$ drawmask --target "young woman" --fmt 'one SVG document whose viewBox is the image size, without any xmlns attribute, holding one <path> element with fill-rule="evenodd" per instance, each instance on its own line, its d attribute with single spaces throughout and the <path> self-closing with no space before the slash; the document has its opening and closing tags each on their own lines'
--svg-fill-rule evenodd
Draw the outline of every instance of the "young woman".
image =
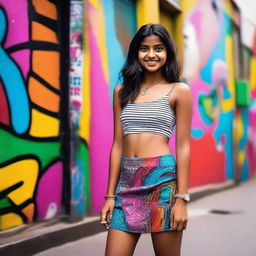
<svg viewBox="0 0 256 256">
<path fill-rule="evenodd" d="M 126 62 L 122 70 L 123 83 L 114 88 L 114 139 L 110 155 L 109 178 L 107 192 L 105 197 L 106 201 L 101 210 L 101 223 L 106 225 L 108 232 L 105 255 L 110 256 L 133 255 L 134 250 L 141 233 L 151 233 L 154 250 L 156 255 L 164 255 L 173 256 L 180 255 L 180 251 L 183 231 L 187 227 L 188 215 L 187 203 L 189 199 L 188 191 L 190 159 L 190 134 L 192 114 L 192 98 L 189 86 L 180 82 L 180 70 L 176 55 L 176 48 L 170 36 L 165 28 L 159 24 L 148 24 L 141 27 L 137 32 L 131 42 Z M 169 140 L 176 126 L 176 160 L 168 145 Z"/>
</svg>

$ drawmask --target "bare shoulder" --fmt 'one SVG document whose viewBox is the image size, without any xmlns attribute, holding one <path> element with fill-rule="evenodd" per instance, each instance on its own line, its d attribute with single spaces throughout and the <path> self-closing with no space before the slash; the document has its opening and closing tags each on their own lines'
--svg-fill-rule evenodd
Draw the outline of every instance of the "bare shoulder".
<svg viewBox="0 0 256 256">
<path fill-rule="evenodd" d="M 115 87 L 114 89 L 115 93 L 119 93 L 120 89 L 122 88 L 123 84 L 120 84 L 116 86 Z"/>
<path fill-rule="evenodd" d="M 187 93 L 185 92 L 189 93 L 191 90 L 189 85 L 185 83 L 181 82 L 176 82 L 175 84 L 174 82 L 174 87 L 177 92 L 181 92 L 182 94 L 182 92 Z"/>
<path fill-rule="evenodd" d="M 180 98 L 187 99 L 192 97 L 191 90 L 190 86 L 188 84 L 181 82 L 177 82 L 176 84 L 175 82 L 174 90 L 173 90 L 178 100 Z"/>
<path fill-rule="evenodd" d="M 121 103 L 120 100 L 120 96 L 119 92 L 120 94 L 120 89 L 121 89 L 123 85 L 122 84 L 118 84 L 120 85 L 115 86 L 114 91 L 114 104 L 116 108 L 118 106 L 119 108 Z"/>
</svg>

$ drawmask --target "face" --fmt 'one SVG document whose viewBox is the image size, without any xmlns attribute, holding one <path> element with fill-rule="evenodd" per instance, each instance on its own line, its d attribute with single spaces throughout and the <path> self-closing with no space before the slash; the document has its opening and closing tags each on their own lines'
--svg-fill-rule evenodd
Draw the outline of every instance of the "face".
<svg viewBox="0 0 256 256">
<path fill-rule="evenodd" d="M 152 36 L 145 37 L 141 43 L 141 44 L 138 51 L 138 59 L 141 66 L 146 70 L 150 72 L 154 72 L 162 68 L 164 65 L 166 61 L 167 56 L 167 52 L 165 44 L 161 41 L 159 37 L 155 35 L 150 35 Z"/>
</svg>

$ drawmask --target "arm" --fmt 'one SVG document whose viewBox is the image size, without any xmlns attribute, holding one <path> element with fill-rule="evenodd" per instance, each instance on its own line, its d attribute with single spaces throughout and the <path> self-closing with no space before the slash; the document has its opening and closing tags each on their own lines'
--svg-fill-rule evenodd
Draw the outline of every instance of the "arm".
<svg viewBox="0 0 256 256">
<path fill-rule="evenodd" d="M 181 84 L 177 93 L 176 114 L 176 144 L 177 166 L 178 192 L 179 193 L 188 193 L 188 189 L 190 169 L 190 134 L 191 130 L 192 110 L 192 97 L 191 92 L 189 86 L 185 84 Z M 179 198 L 176 199 L 184 201 Z"/>
<path fill-rule="evenodd" d="M 121 122 L 120 118 L 121 108 L 119 103 L 119 99 L 118 95 L 121 85 L 117 85 L 114 90 L 113 104 L 114 118 L 114 137 L 109 159 L 109 173 L 108 180 L 107 195 L 114 195 L 117 183 L 120 173 L 120 165 L 123 143 L 123 138 Z M 114 200 L 110 198 L 105 200 L 105 202 L 101 210 L 101 223 L 105 225 L 108 230 L 109 228 L 109 223 L 111 219 L 114 208 Z"/>
<path fill-rule="evenodd" d="M 177 193 L 187 193 L 188 189 L 190 170 L 190 138 L 192 115 L 192 98 L 191 91 L 189 86 L 185 84 L 180 84 L 177 86 L 176 95 L 176 138 L 177 178 Z M 176 198 L 176 200 L 171 212 L 171 222 L 173 225 L 172 229 L 175 231 L 181 231 L 186 228 L 188 217 L 187 202 L 180 198 Z"/>
<path fill-rule="evenodd" d="M 114 195 L 120 171 L 120 163 L 123 145 L 123 138 L 121 122 L 120 118 L 121 108 L 119 102 L 118 93 L 121 87 L 121 85 L 119 85 L 114 88 L 114 97 L 113 101 L 114 115 L 114 138 L 110 154 L 109 161 L 109 172 L 108 183 L 107 194 L 110 195 Z"/>
</svg>

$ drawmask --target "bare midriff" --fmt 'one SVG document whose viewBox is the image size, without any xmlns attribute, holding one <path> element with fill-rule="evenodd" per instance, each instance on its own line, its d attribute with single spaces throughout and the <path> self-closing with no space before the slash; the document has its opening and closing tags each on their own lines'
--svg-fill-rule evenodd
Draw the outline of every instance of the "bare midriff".
<svg viewBox="0 0 256 256">
<path fill-rule="evenodd" d="M 148 133 L 127 134 L 127 135 L 123 137 L 123 156 L 128 157 L 152 157 L 162 155 L 172 154 L 172 153 L 168 144 L 169 144 L 169 139 L 163 136 L 155 134 L 150 133 L 146 132 Z"/>
</svg>

